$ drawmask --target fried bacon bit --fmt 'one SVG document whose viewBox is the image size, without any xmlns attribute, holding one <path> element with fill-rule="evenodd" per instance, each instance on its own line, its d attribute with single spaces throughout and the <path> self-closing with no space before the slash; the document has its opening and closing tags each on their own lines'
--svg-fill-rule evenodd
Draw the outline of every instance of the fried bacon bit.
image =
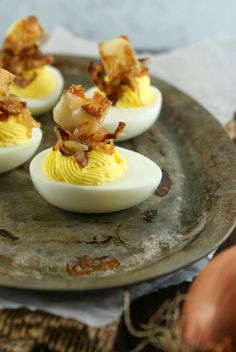
<svg viewBox="0 0 236 352">
<path fill-rule="evenodd" d="M 129 86 L 132 90 L 136 90 L 136 84 L 135 77 L 145 75 L 149 72 L 146 66 L 147 62 L 147 59 L 137 59 L 134 51 L 131 46 L 127 36 L 122 36 L 99 44 L 99 52 L 102 63 L 96 64 L 91 63 L 88 69 L 89 74 L 93 82 L 106 94 L 107 98 L 115 104 L 121 97 L 123 93 L 123 86 L 125 85 Z"/>
<path fill-rule="evenodd" d="M 38 44 L 44 37 L 43 29 L 35 16 L 30 16 L 16 23 L 14 27 L 6 37 L 3 46 L 2 55 L 0 55 L 0 66 L 7 70 L 15 75 L 15 83 L 21 87 L 25 87 L 35 79 L 37 75 L 36 73 L 32 73 L 31 77 L 25 78 L 23 73 L 28 70 L 38 68 L 44 65 L 52 63 L 53 59 L 51 56 L 45 56 L 39 51 Z"/>
<path fill-rule="evenodd" d="M 104 42 L 99 43 L 99 53 L 105 70 L 111 80 L 115 80 L 121 77 L 126 77 L 127 74 L 139 65 L 136 55 L 130 44 L 129 40 L 127 36 L 120 36 L 120 37 Z"/>
<path fill-rule="evenodd" d="M 79 257 L 72 261 L 73 262 L 68 263 L 66 268 L 69 275 L 74 276 L 83 276 L 92 274 L 98 272 L 104 272 L 108 270 L 114 270 L 120 265 L 117 259 L 111 256 L 94 257 L 90 257 L 86 255 L 85 256 Z"/>
<path fill-rule="evenodd" d="M 53 148 L 53 150 L 60 150 L 61 153 L 66 156 L 70 156 L 74 155 L 78 163 L 81 167 L 85 167 L 86 166 L 88 161 L 87 158 L 87 154 L 91 149 L 86 145 L 79 142 L 75 140 L 72 140 L 72 135 L 68 132 L 64 131 L 63 129 L 58 126 L 54 128 L 58 139 L 56 143 Z"/>
<path fill-rule="evenodd" d="M 236 112 L 234 112 L 234 113 L 231 120 L 225 125 L 225 129 L 226 133 L 227 133 L 234 143 L 236 146 Z"/>
<path fill-rule="evenodd" d="M 14 75 L 9 72 L 8 72 L 5 70 L 0 68 L 0 96 L 5 96 L 9 94 L 9 88 L 10 84 L 14 81 Z"/>
<path fill-rule="evenodd" d="M 31 137 L 33 127 L 38 127 L 41 125 L 35 121 L 31 115 L 30 111 L 26 108 L 26 103 L 19 100 L 16 96 L 9 93 L 9 86 L 13 81 L 14 75 L 4 69 L 0 68 L 0 121 L 7 120 L 10 115 L 14 115 L 22 124 L 26 126 L 28 136 Z"/>
<path fill-rule="evenodd" d="M 111 104 L 111 102 L 103 97 L 102 95 L 97 92 L 95 92 L 92 98 L 89 102 L 88 104 L 84 104 L 83 106 L 83 110 L 87 112 L 88 114 L 92 115 L 100 120 L 104 120 L 105 115 L 108 109 Z"/>
<path fill-rule="evenodd" d="M 84 88 L 81 86 L 72 85 L 69 89 L 65 90 L 60 100 L 54 109 L 53 113 L 55 122 L 59 125 L 55 130 L 58 139 L 53 148 L 55 150 L 60 150 L 63 155 L 68 156 L 74 155 L 79 165 L 83 167 L 87 165 L 87 153 L 93 149 L 94 150 L 109 154 L 112 154 L 114 150 L 114 138 L 116 140 L 125 127 L 125 123 L 120 122 L 114 133 L 111 133 L 102 126 L 106 113 L 111 103 L 108 99 L 97 92 L 95 92 L 91 99 L 86 98 Z"/>
</svg>

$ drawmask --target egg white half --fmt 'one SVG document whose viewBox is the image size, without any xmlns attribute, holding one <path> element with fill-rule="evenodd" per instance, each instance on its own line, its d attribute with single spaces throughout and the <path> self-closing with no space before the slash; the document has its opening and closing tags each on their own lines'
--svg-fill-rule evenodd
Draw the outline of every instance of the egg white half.
<svg viewBox="0 0 236 352">
<path fill-rule="evenodd" d="M 162 105 L 162 92 L 157 88 L 151 85 L 151 90 L 154 97 L 152 101 L 148 104 L 144 106 L 140 107 L 126 108 L 120 108 L 113 106 L 109 108 L 107 113 L 103 124 L 105 128 L 109 130 L 110 132 L 114 132 L 118 125 L 119 121 L 125 122 L 126 126 L 121 134 L 116 141 L 122 141 L 130 139 L 135 137 L 143 133 L 149 129 L 154 123 L 159 116 Z M 97 89 L 97 87 L 93 87 L 86 91 L 86 96 L 91 97 Z"/>
<path fill-rule="evenodd" d="M 49 95 L 45 97 L 35 99 L 29 98 L 22 98 L 22 100 L 26 101 L 28 109 L 30 110 L 33 116 L 36 116 L 44 113 L 48 111 L 53 108 L 59 99 L 61 95 L 64 85 L 64 79 L 60 71 L 56 68 L 50 65 L 46 66 L 53 75 L 56 81 L 56 83 L 54 91 Z"/>
<path fill-rule="evenodd" d="M 41 128 L 33 128 L 32 132 L 32 136 L 30 140 L 27 142 L 23 144 L 16 145 L 5 147 L 0 147 L 0 173 L 2 173 L 13 169 L 24 163 L 33 156 L 40 144 L 42 137 L 42 132 Z"/>
<path fill-rule="evenodd" d="M 43 163 L 46 156 L 52 149 L 48 149 L 35 156 L 30 165 L 30 173 L 34 186 L 43 198 L 56 207 L 75 212 L 86 213 L 103 213 L 119 211 L 136 205 L 142 202 L 152 194 L 161 181 L 162 173 L 158 165 L 146 157 L 138 153 L 125 149 L 117 147 L 118 152 L 125 158 L 127 165 L 127 171 L 118 179 L 106 185 L 92 186 L 79 186 L 53 180 L 48 178 L 43 171 Z"/>
</svg>

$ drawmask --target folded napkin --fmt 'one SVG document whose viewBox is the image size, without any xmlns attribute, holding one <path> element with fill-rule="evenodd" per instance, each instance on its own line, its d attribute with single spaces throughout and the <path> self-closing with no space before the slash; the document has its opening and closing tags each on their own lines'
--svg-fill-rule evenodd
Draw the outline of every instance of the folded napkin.
<svg viewBox="0 0 236 352">
<path fill-rule="evenodd" d="M 97 48 L 97 42 L 89 40 L 79 36 L 73 34 L 62 27 L 56 27 L 51 33 L 45 42 L 42 47 L 43 52 L 53 54 L 72 54 L 82 56 L 98 57 Z"/>
<path fill-rule="evenodd" d="M 150 55 L 151 62 L 150 66 L 152 74 L 166 80 L 195 98 L 217 117 L 219 121 L 223 124 L 230 119 L 236 104 L 236 71 L 234 67 L 236 60 L 236 39 L 227 38 L 210 42 L 199 43 L 190 47 L 177 50 L 168 53 L 156 55 Z M 119 289 L 85 294 L 64 292 L 60 293 L 31 291 L 4 288 L 0 288 L 0 308 L 25 306 L 34 309 L 42 309 L 63 316 L 77 319 L 91 326 L 103 326 L 119 318 L 122 313 L 123 305 L 123 290 Z M 72 34 L 63 28 L 57 26 L 43 45 L 43 51 L 52 54 L 58 53 L 97 57 L 97 43 L 93 42 Z M 208 257 L 183 270 L 162 278 L 150 282 L 132 286 L 129 290 L 132 299 L 133 299 L 158 289 L 186 281 L 191 281 L 206 264 L 209 258 Z"/>
<path fill-rule="evenodd" d="M 236 111 L 236 72 L 235 68 L 236 56 L 236 37 L 233 38 L 227 37 L 195 44 L 186 48 L 177 49 L 169 53 L 151 56 L 151 63 L 150 68 L 152 73 L 174 85 L 194 98 L 199 102 L 217 118 L 223 125 L 231 119 L 234 111 Z"/>
</svg>

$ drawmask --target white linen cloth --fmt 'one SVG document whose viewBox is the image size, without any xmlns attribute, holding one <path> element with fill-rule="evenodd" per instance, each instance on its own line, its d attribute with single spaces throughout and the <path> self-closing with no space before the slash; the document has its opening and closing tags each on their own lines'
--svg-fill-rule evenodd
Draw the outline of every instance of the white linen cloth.
<svg viewBox="0 0 236 352">
<path fill-rule="evenodd" d="M 185 48 L 162 54 L 149 56 L 151 60 L 150 67 L 151 73 L 167 81 L 191 95 L 215 115 L 222 124 L 231 118 L 233 112 L 236 108 L 236 71 L 234 67 L 236 60 L 236 39 L 225 38 L 219 40 L 201 43 Z M 0 287 L 0 308 L 15 308 L 23 306 L 33 309 L 42 309 L 63 316 L 77 319 L 91 326 L 103 326 L 119 318 L 122 313 L 123 304 L 122 300 L 123 290 L 119 289 L 92 293 L 56 293 L 20 290 Z M 52 54 L 58 53 L 97 57 L 97 43 L 75 36 L 63 28 L 59 27 L 53 31 L 43 47 L 43 51 Z M 154 281 L 133 286 L 129 290 L 132 299 L 165 287 L 185 281 L 190 281 L 207 264 L 208 258 L 201 260 L 188 268 L 168 276 L 154 280 Z"/>
<path fill-rule="evenodd" d="M 188 94 L 194 98 L 216 117 L 221 124 L 225 125 L 232 117 L 234 111 L 236 111 L 236 72 L 234 65 L 236 58 L 236 38 L 227 37 L 212 41 L 208 40 L 185 48 L 178 49 L 169 53 L 151 56 L 151 71 L 153 75 L 157 75 Z"/>
</svg>

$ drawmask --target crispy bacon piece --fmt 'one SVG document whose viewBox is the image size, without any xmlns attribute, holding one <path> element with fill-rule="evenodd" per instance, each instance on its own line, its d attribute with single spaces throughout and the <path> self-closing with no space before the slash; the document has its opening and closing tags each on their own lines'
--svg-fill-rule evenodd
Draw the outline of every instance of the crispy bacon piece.
<svg viewBox="0 0 236 352">
<path fill-rule="evenodd" d="M 115 139 L 113 140 L 117 139 L 122 132 L 126 125 L 124 122 L 119 122 L 118 126 L 115 131 L 114 133 L 111 133 L 105 136 L 106 139 Z"/>
<path fill-rule="evenodd" d="M 65 90 L 60 100 L 54 109 L 53 113 L 55 122 L 62 127 L 65 131 L 73 132 L 75 128 L 79 125 L 83 125 L 86 130 L 92 132 L 96 131 L 103 121 L 105 117 L 107 110 L 111 104 L 111 102 L 100 94 L 96 92 L 91 99 L 86 98 L 84 88 L 80 85 L 72 85 L 69 89 Z"/>
<path fill-rule="evenodd" d="M 3 46 L 2 54 L 0 57 L 0 66 L 9 71 L 15 75 L 15 83 L 21 87 L 26 87 L 30 83 L 37 77 L 36 73 L 32 73 L 31 77 L 25 78 L 23 73 L 28 70 L 38 68 L 44 65 L 49 64 L 53 62 L 53 58 L 50 56 L 46 56 L 42 54 L 39 50 L 38 45 L 40 41 L 44 38 L 44 34 L 43 29 L 35 16 L 30 16 L 16 23 L 12 29 L 6 37 Z"/>
<path fill-rule="evenodd" d="M 233 141 L 236 145 L 236 112 L 234 112 L 234 113 L 231 120 L 229 120 L 225 126 L 225 130 L 229 136 Z"/>
<path fill-rule="evenodd" d="M 0 69 L 0 97 L 4 97 L 9 95 L 9 88 L 10 84 L 14 81 L 14 75 L 7 71 L 1 68 Z"/>
<path fill-rule="evenodd" d="M 8 50 L 12 51 L 16 55 L 20 54 L 24 49 L 29 48 L 33 46 L 44 38 L 44 32 L 42 27 L 35 16 L 30 16 L 17 22 L 13 25 L 5 39 L 3 47 L 4 50 Z"/>
<path fill-rule="evenodd" d="M 147 74 L 148 70 L 146 66 L 147 62 L 147 59 L 137 59 L 134 51 L 131 46 L 127 36 L 121 36 L 99 44 L 99 52 L 102 63 L 96 64 L 91 63 L 88 69 L 89 74 L 93 82 L 106 94 L 107 98 L 115 104 L 123 94 L 123 86 L 125 85 L 129 86 L 132 90 L 136 90 L 136 84 L 135 77 L 141 76 Z"/>
<path fill-rule="evenodd" d="M 38 127 L 41 125 L 35 121 L 31 115 L 30 111 L 27 108 L 26 103 L 19 100 L 16 96 L 9 93 L 9 87 L 12 82 L 14 78 L 14 75 L 4 69 L 0 68 L 0 121 L 7 120 L 10 115 L 14 115 L 20 122 L 26 126 L 29 138 L 31 135 L 33 127 Z"/>
<path fill-rule="evenodd" d="M 53 150 L 60 150 L 60 151 L 63 155 L 68 156 L 74 155 L 80 166 L 83 167 L 87 165 L 87 152 L 91 150 L 88 146 L 79 142 L 74 139 L 72 139 L 72 135 L 68 132 L 67 132 L 60 127 L 56 125 L 55 130 L 58 139 L 56 143 L 53 148 Z"/>
<path fill-rule="evenodd" d="M 112 154 L 114 150 L 114 139 L 116 139 L 125 127 L 125 123 L 120 122 L 115 132 L 111 133 L 102 126 L 107 110 L 111 104 L 111 103 L 108 99 L 97 92 L 96 91 L 91 99 L 86 98 L 84 88 L 79 85 L 72 85 L 69 89 L 65 90 L 60 100 L 54 109 L 53 113 L 55 122 L 59 125 L 55 130 L 58 138 L 57 142 L 54 146 L 53 150 L 60 150 L 62 154 L 67 156 L 74 155 L 82 168 L 87 164 L 87 153 L 93 149 L 94 150 L 109 154 Z"/>
<path fill-rule="evenodd" d="M 99 43 L 98 48 L 99 46 L 99 54 L 105 70 L 107 74 L 111 80 L 115 80 L 121 77 L 126 77 L 127 74 L 139 65 L 136 55 L 133 49 L 130 44 L 129 40 L 127 36 L 120 36 L 120 37 L 112 39 L 108 41 Z"/>
</svg>

